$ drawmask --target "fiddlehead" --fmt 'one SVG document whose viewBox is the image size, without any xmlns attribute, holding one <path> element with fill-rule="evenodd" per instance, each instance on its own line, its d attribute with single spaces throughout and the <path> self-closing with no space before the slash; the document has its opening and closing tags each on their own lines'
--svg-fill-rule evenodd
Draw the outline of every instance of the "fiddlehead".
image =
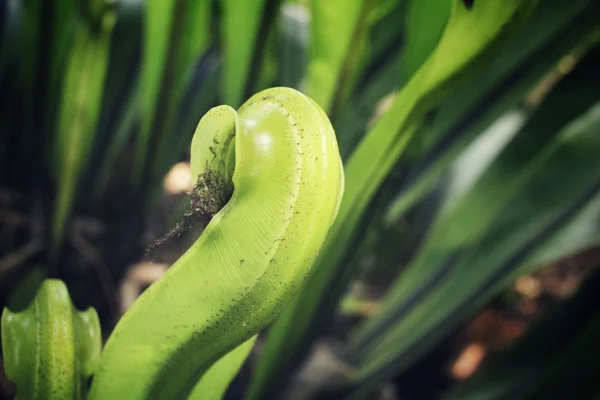
<svg viewBox="0 0 600 400">
<path fill-rule="evenodd" d="M 326 115 L 311 99 L 291 89 L 273 88 L 255 95 L 236 112 L 228 106 L 216 107 L 207 113 L 200 122 L 192 143 L 192 171 L 195 180 L 207 174 L 217 176 L 233 192 L 230 200 L 212 219 L 198 240 L 167 272 L 164 277 L 149 288 L 120 321 L 105 348 L 99 369 L 92 384 L 91 399 L 141 398 L 164 399 L 183 398 L 189 394 L 200 377 L 222 356 L 248 340 L 272 321 L 298 290 L 309 270 L 337 213 L 343 189 L 343 172 L 334 133 Z"/>
<path fill-rule="evenodd" d="M 101 341 L 99 321 L 95 310 L 77 311 L 72 304 L 66 287 L 63 282 L 56 280 L 45 280 L 31 303 L 23 312 L 15 312 L 5 309 L 2 315 L 2 344 L 6 374 L 17 385 L 17 399 L 30 400 L 54 399 L 61 400 L 76 400 L 85 398 L 86 380 L 92 373 L 100 355 Z"/>
</svg>

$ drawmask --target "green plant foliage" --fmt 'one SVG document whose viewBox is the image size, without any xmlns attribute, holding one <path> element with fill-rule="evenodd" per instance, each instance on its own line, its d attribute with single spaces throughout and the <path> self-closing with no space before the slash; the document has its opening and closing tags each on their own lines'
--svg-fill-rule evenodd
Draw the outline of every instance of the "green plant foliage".
<svg viewBox="0 0 600 400">
<path fill-rule="evenodd" d="M 76 33 L 78 14 L 78 6 L 76 0 L 61 0 L 55 2 L 52 8 L 51 23 L 52 30 L 51 34 L 52 40 L 51 62 L 49 72 L 49 89 L 47 103 L 53 105 L 58 103 L 58 95 L 61 91 L 60 87 L 63 77 L 65 66 L 69 57 L 69 52 L 70 41 Z M 45 120 L 46 124 L 52 124 L 54 120 L 53 115 L 56 111 L 57 107 L 48 107 L 46 111 Z M 103 10 L 96 13 L 101 15 L 105 10 Z M 97 20 L 98 15 L 94 16 Z M 92 21 L 96 23 L 99 21 Z"/>
<path fill-rule="evenodd" d="M 161 87 L 166 71 L 169 52 L 170 38 L 174 38 L 173 29 L 177 5 L 185 2 L 176 2 L 168 0 L 157 0 L 144 3 L 142 63 L 140 79 L 141 90 L 140 99 L 140 110 L 141 116 L 140 131 L 137 141 L 136 155 L 133 174 L 134 181 L 139 185 L 142 178 L 142 172 L 145 166 L 152 133 L 154 118 L 158 106 L 161 93 Z"/>
<path fill-rule="evenodd" d="M 277 7 L 279 0 L 249 0 L 241 3 L 235 0 L 220 0 L 223 14 L 221 32 L 224 42 L 224 62 L 222 78 L 222 86 L 223 98 L 226 104 L 236 107 L 242 103 L 246 89 L 251 82 L 249 82 L 254 54 L 260 54 L 259 45 L 263 47 L 268 28 L 267 23 L 270 15 Z M 240 36 L 238 32 L 245 32 Z"/>
<path fill-rule="evenodd" d="M 96 312 L 92 309 L 77 311 L 71 302 L 66 286 L 59 280 L 44 280 L 30 306 L 20 312 L 15 312 L 5 309 L 2 315 L 2 346 L 4 357 L 4 367 L 6 374 L 17 386 L 17 399 L 54 399 L 77 400 L 85 398 L 86 380 L 94 371 L 100 355 L 101 345 L 100 326 Z"/>
<path fill-rule="evenodd" d="M 398 271 L 399 259 L 414 251 L 410 244 L 415 238 L 415 233 L 427 231 L 429 222 L 418 221 L 407 223 L 407 213 L 412 207 L 431 216 L 435 214 L 437 205 L 424 210 L 424 204 L 436 204 L 448 170 L 458 155 L 494 121 L 506 113 L 513 114 L 520 106 L 528 91 L 549 71 L 555 70 L 559 61 L 566 53 L 572 52 L 568 59 L 577 58 L 588 49 L 595 37 L 594 30 L 597 24 L 594 15 L 594 5 L 590 2 L 573 3 L 567 13 L 561 1 L 548 1 L 538 8 L 518 34 L 500 48 L 494 61 L 484 66 L 470 76 L 468 82 L 449 95 L 437 110 L 432 120 L 421 127 L 422 133 L 409 144 L 406 155 L 395 168 L 400 169 L 409 169 L 411 177 L 400 182 L 397 197 L 382 211 L 383 219 L 370 228 L 372 244 L 365 244 L 368 253 L 379 255 L 376 268 L 381 271 Z M 589 104 L 590 97 L 585 96 L 587 103 L 570 103 L 577 112 L 583 111 Z M 402 252 L 389 243 L 402 243 L 407 250 Z M 590 95 L 595 95 L 578 83 L 579 88 Z M 556 108 L 560 110 L 569 110 L 568 103 Z M 523 114 L 517 119 L 526 120 L 529 115 Z M 416 230 L 412 227 L 415 223 L 420 227 Z M 560 91 L 567 96 L 573 95 Z"/>
<path fill-rule="evenodd" d="M 305 90 L 330 116 L 337 101 L 336 97 L 344 96 L 344 87 L 350 83 L 356 67 L 366 31 L 366 24 L 365 17 L 368 13 L 369 0 L 360 0 L 348 2 L 343 0 L 333 0 L 324 3 L 314 0 L 311 4 L 310 42 L 305 86 Z M 343 8 L 344 12 L 339 11 Z"/>
<path fill-rule="evenodd" d="M 454 400 L 486 400 L 510 398 L 545 399 L 562 398 L 592 399 L 598 393 L 596 381 L 599 362 L 598 336 L 600 332 L 600 316 L 598 312 L 599 300 L 598 294 L 600 278 L 597 274 L 588 279 L 575 295 L 558 305 L 527 331 L 524 337 L 504 351 L 488 359 L 475 375 L 457 387 L 447 398 Z M 600 201 L 596 201 L 596 208 L 600 205 Z"/>
<path fill-rule="evenodd" d="M 98 21 L 99 27 L 91 26 L 79 20 L 76 29 L 75 40 L 68 58 L 56 127 L 56 137 L 54 155 L 57 176 L 56 177 L 58 188 L 52 228 L 51 243 L 52 252 L 56 253 L 63 239 L 66 224 L 69 218 L 76 193 L 76 186 L 89 156 L 96 131 L 96 126 L 100 113 L 110 49 L 110 40 L 115 21 L 114 9 L 105 11 Z"/>
<path fill-rule="evenodd" d="M 225 395 L 226 391 L 232 380 L 236 375 L 256 342 L 257 337 L 256 335 L 222 357 L 212 366 L 208 370 L 200 379 L 196 385 L 188 398 L 191 400 L 216 399 L 221 399 Z"/>
<path fill-rule="evenodd" d="M 349 351 L 361 366 L 357 379 L 362 391 L 370 390 L 375 383 L 398 372 L 433 343 L 484 304 L 498 291 L 498 282 L 532 268 L 530 255 L 565 226 L 567 220 L 580 213 L 600 192 L 598 181 L 600 170 L 593 167 L 597 153 L 600 149 L 596 134 L 600 120 L 597 106 L 554 136 L 547 131 L 539 135 L 550 142 L 541 144 L 531 140 L 531 135 L 518 135 L 493 164 L 476 182 L 474 186 L 467 185 L 461 195 L 456 195 L 443 206 L 441 214 L 419 254 L 389 293 L 382 314 L 371 321 L 359 334 Z M 562 171 L 579 177 L 558 188 L 552 180 Z M 511 172 L 509 168 L 519 168 L 520 173 Z"/>
<path fill-rule="evenodd" d="M 170 399 L 188 395 L 200 377 L 223 355 L 248 340 L 272 321 L 300 287 L 314 260 L 337 213 L 343 190 L 343 173 L 334 134 L 326 115 L 311 99 L 291 89 L 275 88 L 258 93 L 241 107 L 238 114 L 228 106 L 215 107 L 199 123 L 192 145 L 192 173 L 197 183 L 191 209 L 195 216 L 214 216 L 198 240 L 169 270 L 163 278 L 146 291 L 120 321 L 105 347 L 98 373 L 94 377 L 90 399 L 100 399 L 116 397 Z M 228 371 L 229 376 L 221 376 L 221 387 L 214 381 L 200 380 L 198 391 L 222 392 L 251 346 L 247 343 L 214 366 L 218 372 Z M 223 208 L 215 191 L 234 194 Z"/>
<path fill-rule="evenodd" d="M 588 168 L 597 149 L 593 132 L 597 129 L 598 105 L 594 106 L 576 122 L 568 123 L 597 100 L 596 94 L 588 88 L 598 66 L 592 53 L 552 93 L 519 132 L 508 132 L 515 137 L 506 148 L 491 164 L 485 158 L 484 138 L 457 161 L 447 184 L 448 193 L 440 215 L 419 255 L 391 291 L 385 311 L 366 325 L 348 352 L 357 363 L 368 364 L 367 359 L 381 367 L 383 360 L 373 361 L 382 345 L 396 343 L 386 351 L 388 373 L 395 373 L 410 361 L 412 355 L 422 347 L 435 341 L 436 335 L 442 335 L 479 304 L 485 303 L 493 293 L 520 274 L 563 255 L 575 252 L 598 241 L 596 206 L 598 171 Z M 552 181 L 567 164 L 569 173 L 582 178 L 573 181 L 564 194 L 540 199 L 540 194 L 551 194 Z M 420 342 L 407 344 L 409 337 L 419 338 Z M 458 298 L 461 306 L 455 308 L 450 304 Z M 491 147 L 496 149 L 504 147 L 497 142 Z M 433 321 L 431 329 L 427 330 L 427 321 Z M 371 373 L 371 379 L 384 374 Z"/>
<path fill-rule="evenodd" d="M 199 58 L 205 53 L 209 45 L 210 23 L 210 3 L 206 1 L 187 1 L 178 2 L 166 1 L 145 2 L 144 41 L 140 82 L 141 111 L 140 130 L 137 140 L 137 147 L 134 171 L 134 182 L 139 186 L 144 179 L 153 179 L 166 172 L 184 150 L 181 145 L 189 142 L 189 133 L 184 136 L 187 140 L 172 143 L 173 132 L 177 132 L 179 112 Z"/>
<path fill-rule="evenodd" d="M 600 3 L 592 0 L 197 0 L 10 0 L 0 3 L 0 247 L 0 301 L 19 317 L 46 276 L 65 280 L 77 304 L 95 305 L 108 343 L 99 372 L 93 379 L 91 399 L 115 398 L 268 399 L 292 397 L 362 399 L 420 369 L 454 331 L 513 283 L 516 277 L 600 243 L 600 172 L 597 166 L 599 117 Z M 554 340 L 537 340 L 539 329 L 449 396 L 563 398 L 581 376 L 581 398 L 591 398 L 594 355 L 585 351 L 598 331 L 591 296 L 578 295 L 564 307 L 590 310 L 580 321 L 575 313 L 557 333 L 562 344 L 555 357 L 542 357 Z M 177 224 L 154 247 L 151 255 L 170 263 L 182 243 L 174 239 L 189 229 L 184 241 L 207 226 L 184 256 L 136 302 L 110 335 L 117 318 L 115 285 L 131 278 L 125 268 L 142 260 L 142 248 L 171 223 Z M 176 164 L 180 172 L 191 157 L 191 196 L 168 191 L 164 174 Z M 85 398 L 88 394 L 70 378 L 83 376 L 75 366 L 66 366 L 67 375 L 51 381 Z M 14 378 L 21 392 L 35 377 L 34 367 L 27 366 Z M 340 205 L 341 176 L 340 154 L 345 166 L 346 192 Z M 256 350 L 238 378 L 233 380 L 257 342 Z M 320 370 L 324 354 L 334 365 Z M 530 364 L 514 370 L 530 354 Z M 263 337 L 258 334 L 278 317 Z M 26 349 L 30 362 L 36 350 Z M 78 342 L 65 340 L 66 349 Z"/>
<path fill-rule="evenodd" d="M 179 147 L 172 143 L 172 131 L 178 132 L 177 120 L 180 108 L 196 67 L 197 60 L 208 50 L 210 27 L 210 3 L 203 1 L 188 1 L 185 7 L 179 6 L 176 10 L 176 19 L 172 34 L 179 39 L 170 43 L 170 53 L 168 69 L 164 77 L 163 85 L 172 86 L 169 96 L 163 91 L 159 107 L 164 108 L 164 121 L 158 121 L 155 113 L 155 123 L 163 123 L 164 126 L 155 146 L 163 150 L 157 155 L 155 165 L 157 175 L 165 173 L 167 169 L 177 161 L 179 156 L 189 144 L 191 137 L 190 133 L 184 135 L 185 140 L 179 142 Z"/>
<path fill-rule="evenodd" d="M 491 123 L 509 110 L 520 106 L 524 96 L 548 71 L 552 70 L 563 56 L 578 46 L 588 47 L 597 26 L 597 6 L 588 0 L 573 2 L 567 11 L 561 0 L 552 0 L 544 3 L 544 7 L 538 7 L 513 40 L 506 40 L 503 47 L 497 50 L 494 62 L 488 63 L 470 76 L 467 83 L 448 95 L 438 109 L 433 121 L 422 126 L 423 132 L 408 146 L 406 163 L 416 168 L 415 175 L 402 186 L 400 194 L 389 207 L 384 219 L 389 223 L 396 221 L 414 204 L 425 196 L 439 182 L 448 166 L 465 147 Z"/>
<path fill-rule="evenodd" d="M 341 116 L 333 121 L 340 136 L 340 147 L 343 158 L 347 158 L 373 119 L 382 114 L 378 109 L 381 99 L 396 92 L 398 88 L 405 84 L 427 58 L 438 42 L 448 19 L 452 1 L 446 0 L 426 1 L 381 1 L 380 7 L 373 7 L 373 13 L 369 35 L 369 44 L 372 61 L 366 64 L 361 73 L 362 81 L 353 89 L 356 93 L 348 99 Z M 397 48 L 403 49 L 398 54 Z"/>
<path fill-rule="evenodd" d="M 536 2 L 504 1 L 479 2 L 474 9 L 468 10 L 462 1 L 455 1 L 449 21 L 437 47 L 420 69 L 399 93 L 390 110 L 376 124 L 358 146 L 346 164 L 347 188 L 340 210 L 339 218 L 332 228 L 321 255 L 317 261 L 314 273 L 310 275 L 303 290 L 286 310 L 283 317 L 271 328 L 265 353 L 261 359 L 251 390 L 250 399 L 262 398 L 280 382 L 279 373 L 285 373 L 287 367 L 303 355 L 314 330 L 323 319 L 331 315 L 342 292 L 354 274 L 346 265 L 346 254 L 354 242 L 353 233 L 360 229 L 369 204 L 416 132 L 420 123 L 439 101 L 440 96 L 456 85 L 459 73 L 464 74 L 491 45 L 523 22 L 523 18 Z"/>
<path fill-rule="evenodd" d="M 400 67 L 401 81 L 406 83 L 415 72 L 416 73 L 421 65 L 426 61 L 428 57 L 435 48 L 441 37 L 450 14 L 452 2 L 451 0 L 426 0 L 424 1 L 414 1 L 408 2 L 406 9 L 406 28 L 408 40 L 404 48 Z M 422 26 L 427 26 L 427 29 L 423 29 Z"/>
<path fill-rule="evenodd" d="M 305 73 L 309 38 L 310 14 L 308 7 L 289 2 L 283 4 L 281 8 L 281 16 L 277 27 L 279 40 L 279 81 L 282 86 L 291 87 L 296 89 L 300 89 L 300 85 Z"/>
<path fill-rule="evenodd" d="M 115 171 L 115 165 L 134 132 L 133 127 L 139 112 L 139 107 L 137 103 L 139 94 L 139 79 L 142 33 L 142 0 L 130 0 L 125 2 L 121 2 L 117 10 L 117 17 L 112 38 L 110 57 L 103 99 L 101 116 L 97 126 L 97 132 L 96 151 L 93 155 L 93 159 L 98 165 L 95 169 L 93 164 L 90 169 L 94 177 L 93 194 L 96 199 L 106 192 L 107 186 Z"/>
</svg>

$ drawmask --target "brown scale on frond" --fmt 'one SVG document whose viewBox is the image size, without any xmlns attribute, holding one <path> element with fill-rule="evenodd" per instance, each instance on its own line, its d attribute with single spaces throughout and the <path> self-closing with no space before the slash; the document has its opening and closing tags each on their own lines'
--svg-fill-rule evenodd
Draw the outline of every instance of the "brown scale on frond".
<svg viewBox="0 0 600 400">
<path fill-rule="evenodd" d="M 189 194 L 190 196 L 190 208 L 185 213 L 180 221 L 162 237 L 158 239 L 151 245 L 147 249 L 146 254 L 160 251 L 161 247 L 168 242 L 184 233 L 193 227 L 201 224 L 205 226 L 213 217 L 217 213 L 224 207 L 231 197 L 232 193 L 231 185 L 219 174 L 214 173 L 211 169 L 207 168 L 205 172 L 199 175 L 196 183 Z"/>
</svg>

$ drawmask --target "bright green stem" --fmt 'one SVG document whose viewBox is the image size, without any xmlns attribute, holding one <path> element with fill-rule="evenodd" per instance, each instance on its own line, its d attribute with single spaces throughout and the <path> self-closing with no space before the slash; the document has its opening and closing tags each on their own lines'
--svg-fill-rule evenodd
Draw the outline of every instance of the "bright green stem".
<svg viewBox="0 0 600 400">
<path fill-rule="evenodd" d="M 343 190 L 343 172 L 334 132 L 326 115 L 311 99 L 292 89 L 274 88 L 259 93 L 246 102 L 237 113 L 228 106 L 217 107 L 208 112 L 200 122 L 192 143 L 192 170 L 194 178 L 211 174 L 233 184 L 233 197 L 212 219 L 198 240 L 164 275 L 143 294 L 119 323 L 106 345 L 98 372 L 93 381 L 90 399 L 174 399 L 189 396 L 198 381 L 217 360 L 251 338 L 275 319 L 301 286 L 313 263 L 337 214 Z M 243 357 L 229 355 L 214 367 L 227 374 L 226 386 L 252 346 L 239 350 Z M 212 387 L 203 398 L 213 399 L 225 390 Z"/>
</svg>

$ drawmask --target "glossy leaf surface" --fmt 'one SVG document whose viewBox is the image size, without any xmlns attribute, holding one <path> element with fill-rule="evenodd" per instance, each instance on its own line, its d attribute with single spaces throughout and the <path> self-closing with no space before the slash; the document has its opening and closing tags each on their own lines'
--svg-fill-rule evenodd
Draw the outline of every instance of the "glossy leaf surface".
<svg viewBox="0 0 600 400">
<path fill-rule="evenodd" d="M 343 190 L 343 173 L 333 130 L 323 111 L 309 98 L 291 89 L 277 88 L 260 92 L 245 103 L 237 113 L 228 106 L 215 107 L 200 120 L 192 145 L 192 173 L 195 178 L 216 177 L 225 190 L 233 188 L 232 198 L 212 219 L 197 241 L 167 272 L 162 278 L 145 291 L 119 323 L 108 341 L 92 386 L 90 399 L 111 399 L 116 397 L 165 399 L 180 398 L 190 394 L 199 378 L 220 358 L 252 337 L 272 321 L 292 298 L 305 279 L 337 213 Z M 239 366 L 240 357 L 227 355 L 226 359 Z M 226 363 L 218 367 L 231 372 L 237 370 Z"/>
<path fill-rule="evenodd" d="M 17 385 L 17 399 L 30 400 L 56 399 L 61 400 L 77 400 L 85 398 L 86 380 L 94 371 L 100 355 L 101 339 L 99 320 L 95 310 L 77 311 L 71 302 L 67 289 L 63 282 L 56 280 L 45 280 L 31 303 L 24 311 L 15 312 L 5 309 L 2 315 L 2 345 L 6 376 Z"/>
</svg>

